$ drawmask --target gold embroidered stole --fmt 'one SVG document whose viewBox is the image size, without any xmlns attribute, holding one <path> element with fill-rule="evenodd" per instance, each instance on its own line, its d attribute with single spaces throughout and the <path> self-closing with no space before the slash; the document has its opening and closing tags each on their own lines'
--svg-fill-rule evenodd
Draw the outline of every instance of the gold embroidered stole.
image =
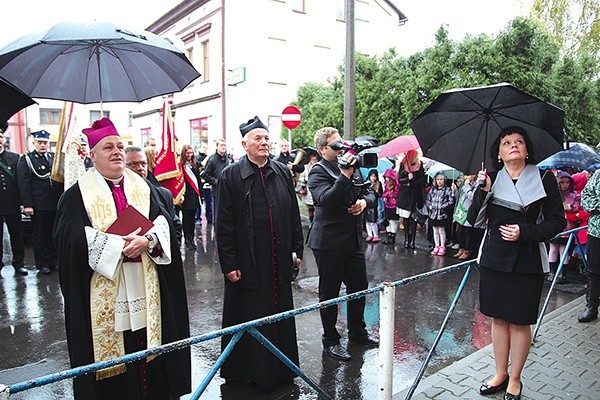
<svg viewBox="0 0 600 400">
<path fill-rule="evenodd" d="M 94 271 L 90 284 L 90 305 L 92 328 L 92 336 L 95 362 L 103 361 L 125 355 L 123 332 L 115 332 L 115 314 L 114 310 L 118 292 L 122 261 L 118 264 L 115 282 Z M 117 218 L 116 206 L 110 188 L 103 178 L 94 170 L 88 170 L 78 181 L 85 208 L 94 229 L 104 232 Z M 157 347 L 162 344 L 160 290 L 156 265 L 144 251 L 141 255 L 145 279 L 147 323 L 147 348 Z M 150 189 L 145 181 L 135 173 L 126 169 L 124 173 L 123 185 L 127 202 L 148 218 L 150 209 Z M 120 364 L 96 372 L 96 379 L 101 380 L 125 372 L 126 368 L 125 364 Z M 150 361 L 156 356 L 149 356 L 146 361 Z"/>
</svg>

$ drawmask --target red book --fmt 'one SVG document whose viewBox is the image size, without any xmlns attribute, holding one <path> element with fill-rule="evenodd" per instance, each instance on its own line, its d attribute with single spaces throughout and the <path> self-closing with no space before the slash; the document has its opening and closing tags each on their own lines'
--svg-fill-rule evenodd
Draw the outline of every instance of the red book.
<svg viewBox="0 0 600 400">
<path fill-rule="evenodd" d="M 135 208 L 130 205 L 128 205 L 125 209 L 111 225 L 106 231 L 106 233 L 117 234 L 115 235 L 125 236 L 133 232 L 138 228 L 143 228 L 139 234 L 139 235 L 143 235 L 154 226 L 153 222 L 148 219 Z"/>
</svg>

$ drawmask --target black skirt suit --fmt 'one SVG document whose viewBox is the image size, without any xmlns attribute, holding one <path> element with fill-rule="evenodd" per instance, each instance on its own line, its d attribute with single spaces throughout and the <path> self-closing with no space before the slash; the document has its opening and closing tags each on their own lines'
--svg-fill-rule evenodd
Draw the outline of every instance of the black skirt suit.
<svg viewBox="0 0 600 400">
<path fill-rule="evenodd" d="M 469 210 L 469 222 L 474 224 L 481 209 L 486 202 L 485 210 L 488 226 L 481 245 L 479 258 L 480 270 L 480 311 L 485 315 L 519 325 L 530 325 L 536 323 L 545 274 L 548 266 L 544 267 L 539 244 L 547 241 L 563 230 L 566 225 L 566 221 L 561 197 L 555 176 L 550 172 L 542 175 L 542 183 L 546 196 L 532 203 L 521 212 L 495 204 L 490 200 L 493 195 L 478 188 L 475 194 L 473 203 Z M 508 224 L 519 224 L 520 236 L 517 242 L 505 241 L 502 237 L 498 227 Z M 492 185 L 498 173 L 491 173 Z"/>
</svg>

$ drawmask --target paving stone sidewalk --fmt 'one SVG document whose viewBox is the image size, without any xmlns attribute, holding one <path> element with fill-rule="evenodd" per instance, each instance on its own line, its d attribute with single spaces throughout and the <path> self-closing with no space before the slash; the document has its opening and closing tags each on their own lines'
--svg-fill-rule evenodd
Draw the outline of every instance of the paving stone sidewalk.
<svg viewBox="0 0 600 400">
<path fill-rule="evenodd" d="M 566 399 L 585 400 L 596 400 L 600 398 L 600 319 L 586 324 L 577 322 L 577 316 L 585 307 L 585 295 L 544 316 L 535 344 L 532 348 L 525 366 L 522 379 L 523 384 L 522 399 L 545 400 L 562 400 Z M 491 344 L 442 370 L 422 380 L 412 398 L 416 400 L 431 399 L 441 400 L 450 399 L 502 399 L 503 392 L 490 396 L 481 396 L 478 392 L 481 383 L 486 381 L 495 373 Z M 393 396 L 394 400 L 405 399 L 408 389 Z"/>
</svg>

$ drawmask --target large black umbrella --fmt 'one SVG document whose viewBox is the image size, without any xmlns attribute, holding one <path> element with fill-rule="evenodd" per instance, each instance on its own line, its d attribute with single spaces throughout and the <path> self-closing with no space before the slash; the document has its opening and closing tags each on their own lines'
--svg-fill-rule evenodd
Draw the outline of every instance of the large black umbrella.
<svg viewBox="0 0 600 400">
<path fill-rule="evenodd" d="M 36 103 L 33 99 L 24 93 L 9 82 L 1 78 L 0 79 L 0 121 L 6 121 L 12 117 L 15 113 L 28 106 Z"/>
<path fill-rule="evenodd" d="M 0 49 L 0 76 L 5 78 L 31 97 L 71 101 L 86 104 L 91 103 L 141 101 L 153 97 L 180 91 L 200 75 L 182 52 L 165 39 L 147 31 L 135 31 L 122 29 L 109 22 L 91 23 L 60 23 L 46 31 L 25 36 Z"/>
<path fill-rule="evenodd" d="M 564 110 L 541 100 L 507 83 L 501 83 L 482 87 L 454 89 L 441 93 L 410 125 L 417 137 L 424 155 L 428 157 L 444 163 L 466 173 L 475 173 L 481 169 L 483 161 L 487 170 L 492 170 L 494 165 L 490 157 L 489 148 L 503 128 L 511 126 L 521 126 L 527 130 L 531 139 L 536 161 L 540 161 L 563 149 L 564 131 Z"/>
</svg>

